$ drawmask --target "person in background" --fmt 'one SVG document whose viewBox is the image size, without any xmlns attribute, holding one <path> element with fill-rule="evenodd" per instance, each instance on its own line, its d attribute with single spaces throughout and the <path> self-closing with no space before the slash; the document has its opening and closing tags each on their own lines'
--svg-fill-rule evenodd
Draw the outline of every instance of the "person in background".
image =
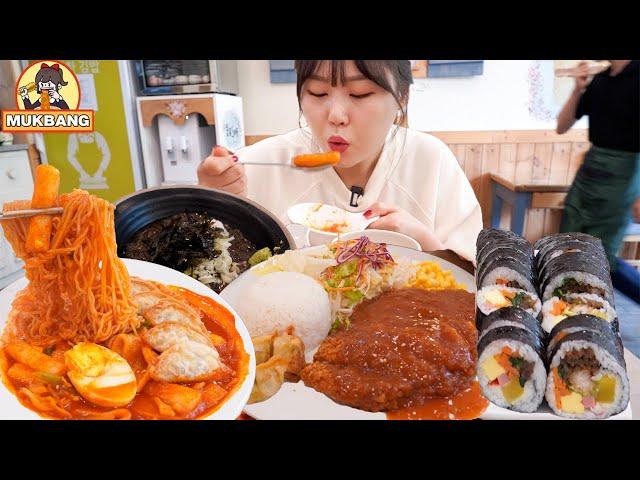
<svg viewBox="0 0 640 480">
<path fill-rule="evenodd" d="M 285 222 L 287 208 L 302 202 L 325 203 L 354 212 L 362 212 L 366 218 L 381 217 L 368 228 L 396 231 L 418 240 L 424 251 L 449 249 L 468 260 L 475 258 L 475 240 L 483 225 L 480 207 L 467 178 L 447 145 L 433 136 L 403 127 L 412 79 L 410 61 L 406 60 L 296 60 L 298 105 L 309 126 L 269 138 L 241 149 L 233 155 L 218 146 L 198 167 L 199 184 L 246 196 L 273 212 Z M 287 167 L 244 165 L 240 161 L 289 163 L 298 154 L 326 152 L 330 150 L 341 152 L 340 162 L 334 167 L 313 171 Z"/>
<path fill-rule="evenodd" d="M 578 67 L 582 71 L 576 78 L 574 91 L 557 117 L 557 133 L 562 134 L 569 130 L 576 121 L 586 114 L 589 119 L 589 139 L 592 145 L 585 157 L 566 198 L 561 225 L 561 232 L 583 232 L 601 238 L 608 257 L 614 286 L 640 304 L 640 273 L 617 256 L 625 232 L 633 218 L 640 222 L 640 93 L 639 60 L 610 60 L 610 68 L 588 79 L 586 62 L 581 62 Z"/>
</svg>

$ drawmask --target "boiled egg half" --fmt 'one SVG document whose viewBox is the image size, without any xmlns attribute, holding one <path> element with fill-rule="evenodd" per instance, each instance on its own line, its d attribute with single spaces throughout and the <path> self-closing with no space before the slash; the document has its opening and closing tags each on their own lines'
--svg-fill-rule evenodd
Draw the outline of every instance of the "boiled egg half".
<svg viewBox="0 0 640 480">
<path fill-rule="evenodd" d="M 131 402 L 137 393 L 137 384 L 135 374 L 126 360 L 115 352 L 105 347 L 90 342 L 81 342 L 65 353 L 65 362 L 68 370 L 67 374 L 72 384 L 83 398 L 99 406 L 108 407 L 119 407 L 124 406 Z"/>
</svg>

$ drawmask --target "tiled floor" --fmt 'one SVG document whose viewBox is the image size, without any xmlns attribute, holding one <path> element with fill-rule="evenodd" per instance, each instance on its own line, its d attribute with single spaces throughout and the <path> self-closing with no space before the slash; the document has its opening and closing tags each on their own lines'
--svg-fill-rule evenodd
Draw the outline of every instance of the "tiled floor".
<svg viewBox="0 0 640 480">
<path fill-rule="evenodd" d="M 640 357 L 640 305 L 635 302 L 617 290 L 615 290 L 615 295 L 616 309 L 620 323 L 620 331 L 624 346 L 638 357 Z"/>
</svg>

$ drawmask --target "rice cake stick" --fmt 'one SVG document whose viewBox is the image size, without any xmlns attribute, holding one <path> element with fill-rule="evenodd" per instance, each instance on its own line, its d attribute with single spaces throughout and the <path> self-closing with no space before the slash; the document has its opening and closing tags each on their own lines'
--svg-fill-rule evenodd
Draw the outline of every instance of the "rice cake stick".
<svg viewBox="0 0 640 480">
<path fill-rule="evenodd" d="M 34 193 L 32 199 L 31 208 L 49 208 L 56 206 L 60 183 L 60 172 L 54 167 L 50 165 L 39 165 L 36 170 L 35 177 Z M 50 245 L 53 218 L 49 215 L 37 215 L 31 219 L 27 234 L 25 247 L 28 252 L 33 253 L 40 253 L 48 250 Z"/>
</svg>

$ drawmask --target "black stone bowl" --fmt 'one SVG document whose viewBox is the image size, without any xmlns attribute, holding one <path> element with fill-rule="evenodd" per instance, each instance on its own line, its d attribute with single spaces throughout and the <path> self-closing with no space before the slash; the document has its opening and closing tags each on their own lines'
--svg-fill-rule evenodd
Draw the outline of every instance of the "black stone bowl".
<svg viewBox="0 0 640 480">
<path fill-rule="evenodd" d="M 295 243 L 290 233 L 274 214 L 248 199 L 218 190 L 199 186 L 168 186 L 141 190 L 123 198 L 116 202 L 115 217 L 115 229 L 119 256 L 123 257 L 124 246 L 133 239 L 137 232 L 155 221 L 184 212 L 195 212 L 207 214 L 222 222 L 228 226 L 240 230 L 248 240 L 254 244 L 258 250 L 268 246 L 272 251 L 276 247 L 280 248 L 279 253 L 294 247 Z"/>
</svg>

